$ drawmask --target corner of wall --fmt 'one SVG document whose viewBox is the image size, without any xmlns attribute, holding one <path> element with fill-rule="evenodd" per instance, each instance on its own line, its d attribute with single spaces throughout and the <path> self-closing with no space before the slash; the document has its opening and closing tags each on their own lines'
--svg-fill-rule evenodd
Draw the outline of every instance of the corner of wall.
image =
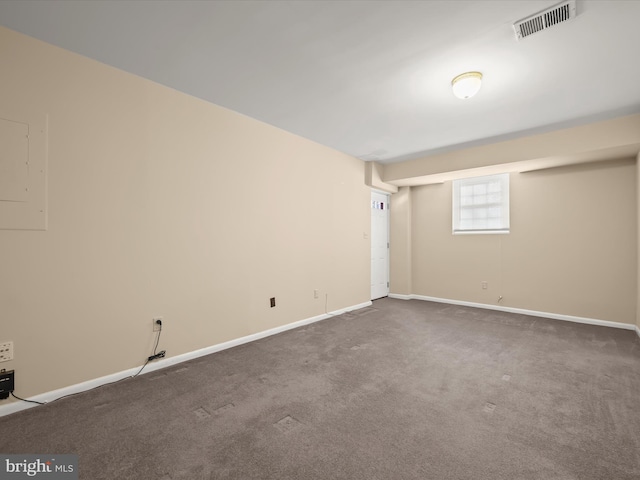
<svg viewBox="0 0 640 480">
<path fill-rule="evenodd" d="M 408 295 L 412 294 L 412 220 L 411 187 L 400 187 L 397 193 L 392 196 L 391 205 L 390 228 L 390 286 L 392 294 L 401 295 Z"/>
<path fill-rule="evenodd" d="M 638 250 L 637 257 L 637 282 L 636 289 L 637 287 L 636 308 L 636 331 L 640 337 L 640 151 L 637 156 L 636 167 L 636 201 L 637 229 L 636 242 Z"/>
<path fill-rule="evenodd" d="M 384 166 L 372 161 L 365 162 L 365 183 L 366 185 L 391 194 L 398 192 L 398 187 L 384 182 L 382 179 L 384 168 Z"/>
</svg>

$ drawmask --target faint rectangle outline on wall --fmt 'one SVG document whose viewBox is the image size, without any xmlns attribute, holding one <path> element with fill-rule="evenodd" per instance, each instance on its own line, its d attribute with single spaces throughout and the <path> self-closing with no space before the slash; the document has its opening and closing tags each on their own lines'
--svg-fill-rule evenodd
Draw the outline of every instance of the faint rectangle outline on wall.
<svg viewBox="0 0 640 480">
<path fill-rule="evenodd" d="M 4 177 L 0 185 L 0 229 L 19 230 L 47 230 L 47 165 L 48 143 L 48 119 L 46 114 L 26 111 L 12 111 L 0 110 L 0 133 L 6 141 L 0 143 L 0 174 Z"/>
</svg>

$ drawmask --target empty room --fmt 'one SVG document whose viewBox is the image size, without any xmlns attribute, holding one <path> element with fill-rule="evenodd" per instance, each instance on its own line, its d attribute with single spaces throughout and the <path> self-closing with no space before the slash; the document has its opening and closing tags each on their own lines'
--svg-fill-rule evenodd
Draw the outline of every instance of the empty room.
<svg viewBox="0 0 640 480">
<path fill-rule="evenodd" d="M 211 479 L 478 480 L 640 480 L 640 247 L 639 240 L 640 81 L 640 0 L 377 1 L 361 0 L 1 0 L 0 13 L 0 478 L 187 480 Z"/>
</svg>

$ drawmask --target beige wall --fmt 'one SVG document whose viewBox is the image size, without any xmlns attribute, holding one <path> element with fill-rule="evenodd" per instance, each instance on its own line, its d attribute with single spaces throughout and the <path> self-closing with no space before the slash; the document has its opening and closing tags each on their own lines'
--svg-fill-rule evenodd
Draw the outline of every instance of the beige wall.
<svg viewBox="0 0 640 480">
<path fill-rule="evenodd" d="M 630 159 L 511 174 L 511 233 L 507 235 L 451 235 L 451 182 L 411 188 L 412 230 L 412 294 L 489 304 L 626 323 L 636 323 L 637 277 L 637 248 L 636 167 L 634 159 Z M 488 290 L 481 289 L 481 281 L 488 281 Z"/>
<path fill-rule="evenodd" d="M 370 233 L 369 189 L 364 184 L 364 167 L 361 161 L 251 119 L 5 29 L 0 29 L 0 105 L 12 112 L 24 109 L 49 114 L 48 164 L 49 227 L 47 231 L 0 230 L 0 341 L 13 340 L 16 359 L 1 366 L 16 369 L 16 393 L 26 397 L 141 365 L 153 346 L 152 316 L 165 316 L 161 347 L 173 356 L 324 313 L 326 293 L 330 311 L 370 300 L 370 245 L 362 233 Z M 271 296 L 277 297 L 277 308 L 268 308 Z M 321 297 L 315 301 L 312 290 L 318 289 Z"/>
<path fill-rule="evenodd" d="M 411 238 L 412 224 L 411 195 L 411 187 L 401 187 L 396 194 L 392 195 L 390 205 L 390 292 L 401 295 L 408 295 L 412 293 L 412 270 L 411 266 L 412 260 L 411 256 L 412 250 Z"/>
</svg>

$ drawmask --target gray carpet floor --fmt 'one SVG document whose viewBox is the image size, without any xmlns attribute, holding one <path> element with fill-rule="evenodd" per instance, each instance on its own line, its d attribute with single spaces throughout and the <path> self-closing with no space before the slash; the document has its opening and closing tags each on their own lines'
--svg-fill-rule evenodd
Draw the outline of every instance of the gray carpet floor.
<svg viewBox="0 0 640 480">
<path fill-rule="evenodd" d="M 399 479 L 540 480 L 640 479 L 640 341 L 636 332 L 428 302 L 382 299 L 367 308 L 55 402 L 0 418 L 0 453 L 77 453 L 81 479 L 189 479 L 319 479 L 378 480 Z"/>
</svg>

